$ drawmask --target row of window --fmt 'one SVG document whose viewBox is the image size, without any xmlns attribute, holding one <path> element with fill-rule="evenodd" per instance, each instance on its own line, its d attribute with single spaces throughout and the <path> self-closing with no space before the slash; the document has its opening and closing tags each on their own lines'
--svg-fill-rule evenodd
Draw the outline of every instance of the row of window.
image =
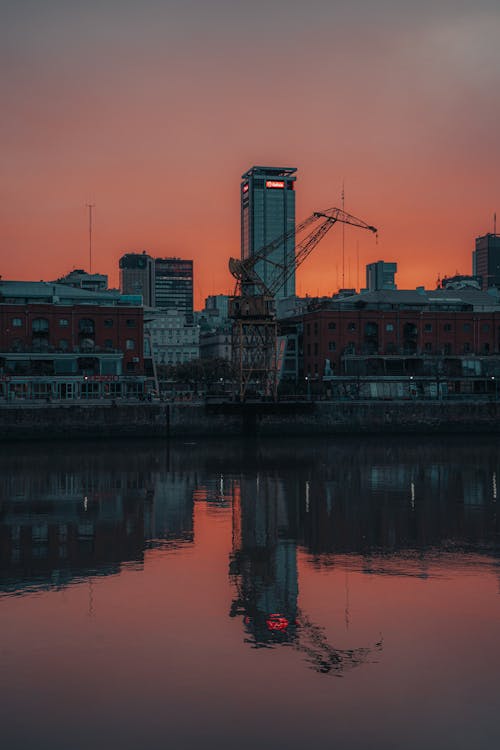
<svg viewBox="0 0 500 750">
<path fill-rule="evenodd" d="M 367 322 L 364 328 L 372 327 L 374 332 L 378 331 L 378 324 L 375 322 Z M 433 331 L 433 323 L 424 323 L 424 332 L 429 333 Z M 443 331 L 447 332 L 451 332 L 453 329 L 452 323 L 443 323 Z M 349 322 L 347 325 L 347 331 L 355 331 L 358 325 L 354 322 Z M 472 329 L 472 324 L 466 321 L 463 325 L 463 332 L 470 332 Z M 484 333 L 488 333 L 490 330 L 490 323 L 483 323 L 480 330 Z M 385 332 L 394 332 L 394 323 L 386 323 L 385 328 Z M 336 322 L 330 321 L 328 324 L 328 330 L 336 330 L 337 326 Z M 314 322 L 314 334 L 317 335 L 319 331 L 319 326 L 318 322 Z M 311 332 L 311 324 L 306 324 L 306 331 L 309 336 Z M 406 323 L 406 325 L 412 325 L 417 329 L 416 323 Z"/>
<path fill-rule="evenodd" d="M 45 318 L 36 318 L 32 320 L 32 330 L 38 332 L 49 331 L 49 320 Z M 95 328 L 95 321 L 91 319 L 79 319 L 79 329 L 91 327 Z M 23 326 L 24 322 L 22 318 L 15 317 L 11 319 L 11 324 L 13 328 L 18 328 Z M 65 318 L 61 318 L 58 322 L 59 327 L 69 327 L 69 320 Z M 126 326 L 131 328 L 136 327 L 137 323 L 136 319 L 126 319 Z M 104 327 L 110 328 L 114 326 L 114 319 L 104 319 Z"/>
<path fill-rule="evenodd" d="M 426 353 L 433 353 L 433 351 L 447 355 L 454 354 L 452 343 L 446 343 L 434 350 L 432 343 L 428 342 L 424 344 L 423 351 Z M 465 354 L 473 352 L 473 348 L 471 343 L 467 342 L 463 344 L 463 353 Z M 490 345 L 488 342 L 484 342 L 481 347 L 481 353 L 486 354 L 490 353 Z M 349 342 L 346 347 L 346 352 L 355 353 L 356 347 L 355 342 Z M 337 350 L 337 345 L 335 341 L 328 341 L 328 352 L 334 352 Z M 387 344 L 386 353 L 396 352 L 396 345 L 392 342 Z M 319 348 L 318 343 L 314 343 L 312 351 L 314 356 L 319 356 Z M 311 356 L 311 344 L 307 344 L 307 355 Z"/>
</svg>

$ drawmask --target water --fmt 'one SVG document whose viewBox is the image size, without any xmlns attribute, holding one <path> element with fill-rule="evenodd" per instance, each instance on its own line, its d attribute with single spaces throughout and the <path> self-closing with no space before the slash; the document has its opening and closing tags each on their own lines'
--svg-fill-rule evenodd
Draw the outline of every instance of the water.
<svg viewBox="0 0 500 750">
<path fill-rule="evenodd" d="M 497 489 L 500 466 L 499 442 L 495 438 L 423 439 L 338 439 L 314 441 L 199 443 L 122 442 L 4 446 L 0 462 L 0 712 L 2 747 L 59 750 L 97 748 L 277 748 L 338 747 L 344 750 L 375 748 L 495 748 L 500 746 L 499 696 L 500 553 Z"/>
</svg>

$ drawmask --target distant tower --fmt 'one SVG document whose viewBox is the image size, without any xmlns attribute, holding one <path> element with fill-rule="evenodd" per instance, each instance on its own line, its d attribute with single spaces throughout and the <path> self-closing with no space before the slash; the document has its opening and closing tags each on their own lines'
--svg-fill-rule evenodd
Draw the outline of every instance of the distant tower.
<svg viewBox="0 0 500 750">
<path fill-rule="evenodd" d="M 139 294 L 143 296 L 143 305 L 155 307 L 155 273 L 154 260 L 145 251 L 142 253 L 129 253 L 122 256 L 119 261 L 120 275 L 120 289 L 123 294 Z"/>
<path fill-rule="evenodd" d="M 242 259 L 252 256 L 266 245 L 295 227 L 295 179 L 296 167 L 276 167 L 254 166 L 242 175 L 241 189 L 241 255 Z M 288 240 L 269 255 L 269 260 L 281 265 L 291 265 L 295 255 L 295 238 L 294 233 Z M 255 269 L 257 274 L 267 285 L 271 284 L 275 273 L 272 263 L 258 263 Z M 294 271 L 276 295 L 276 300 L 295 295 L 295 273 Z"/>
<path fill-rule="evenodd" d="M 187 323 L 191 324 L 193 320 L 193 261 L 171 257 L 169 258 L 158 258 L 154 259 L 155 269 L 155 291 L 156 307 L 168 310 L 174 310 L 185 315 Z"/>
<path fill-rule="evenodd" d="M 490 233 L 476 238 L 475 243 L 475 249 L 472 254 L 472 274 L 475 276 L 480 276 L 482 280 L 482 289 L 486 289 L 490 287 L 495 287 L 500 288 L 500 235 L 495 233 Z"/>
<path fill-rule="evenodd" d="M 390 290 L 394 290 L 397 288 L 395 282 L 395 275 L 397 271 L 397 263 L 393 262 L 388 263 L 380 260 L 366 265 L 366 286 L 368 291 Z"/>
</svg>

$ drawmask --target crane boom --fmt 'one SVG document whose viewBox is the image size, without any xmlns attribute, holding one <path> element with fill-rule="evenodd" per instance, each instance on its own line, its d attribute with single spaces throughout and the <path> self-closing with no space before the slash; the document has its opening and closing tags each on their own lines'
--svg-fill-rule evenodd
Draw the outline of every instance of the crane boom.
<svg viewBox="0 0 500 750">
<path fill-rule="evenodd" d="M 257 289 L 263 294 L 274 297 L 290 277 L 337 221 L 377 233 L 377 229 L 358 218 L 338 208 L 330 208 L 314 212 L 294 228 L 289 230 L 266 245 L 253 255 L 245 259 L 229 258 L 229 269 L 237 284 L 237 293 L 242 293 L 250 286 Z M 293 259 L 289 262 L 280 263 L 270 257 L 274 251 L 285 244 L 287 240 L 302 233 L 318 220 L 322 220 L 297 244 Z M 276 269 L 271 282 L 268 286 L 255 270 L 256 265 L 262 261 L 271 265 Z"/>
<path fill-rule="evenodd" d="M 294 272 L 304 261 L 321 240 L 338 221 L 377 233 L 376 228 L 338 208 L 330 208 L 322 211 L 316 211 L 295 227 L 281 235 L 250 257 L 241 259 L 229 258 L 229 270 L 236 280 L 235 295 L 229 300 L 229 315 L 233 320 L 232 351 L 234 365 L 239 374 L 239 400 L 245 399 L 249 385 L 253 383 L 255 390 L 268 397 L 277 398 L 277 391 L 279 364 L 278 343 L 278 329 L 275 311 L 275 296 Z M 307 232 L 297 244 L 292 258 L 285 251 L 282 263 L 271 257 L 280 247 L 286 248 L 287 239 Z M 256 269 L 258 263 L 268 263 L 274 268 L 267 283 Z"/>
</svg>

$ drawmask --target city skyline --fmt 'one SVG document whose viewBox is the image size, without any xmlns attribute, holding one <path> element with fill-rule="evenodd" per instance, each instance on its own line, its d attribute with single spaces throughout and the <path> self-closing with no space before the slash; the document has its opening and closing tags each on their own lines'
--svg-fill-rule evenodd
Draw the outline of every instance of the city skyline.
<svg viewBox="0 0 500 750">
<path fill-rule="evenodd" d="M 300 172 L 297 221 L 316 210 L 340 204 L 345 185 L 345 209 L 380 228 L 379 242 L 346 231 L 345 285 L 354 287 L 366 264 L 383 258 L 398 261 L 399 288 L 432 287 L 438 274 L 471 273 L 474 238 L 493 231 L 493 214 L 500 209 L 499 144 L 497 134 L 500 105 L 492 93 L 500 81 L 500 54 L 496 44 L 500 23 L 498 4 L 487 0 L 475 3 L 425 2 L 416 7 L 387 0 L 373 7 L 359 0 L 348 7 L 316 0 L 304 7 L 278 1 L 239 7 L 222 0 L 184 4 L 148 0 L 140 6 L 109 0 L 78 7 L 51 0 L 43 4 L 6 2 L 0 58 L 4 72 L 3 103 L 4 182 L 0 195 L 4 279 L 55 278 L 75 267 L 88 269 L 88 204 L 93 204 L 93 270 L 109 274 L 111 286 L 118 286 L 118 259 L 125 253 L 145 250 L 154 256 L 192 258 L 195 263 L 195 307 L 211 294 L 233 290 L 227 259 L 240 253 L 240 176 L 249 164 L 294 164 Z M 341 231 L 334 231 L 297 273 L 297 294 L 332 294 L 341 284 Z"/>
</svg>

